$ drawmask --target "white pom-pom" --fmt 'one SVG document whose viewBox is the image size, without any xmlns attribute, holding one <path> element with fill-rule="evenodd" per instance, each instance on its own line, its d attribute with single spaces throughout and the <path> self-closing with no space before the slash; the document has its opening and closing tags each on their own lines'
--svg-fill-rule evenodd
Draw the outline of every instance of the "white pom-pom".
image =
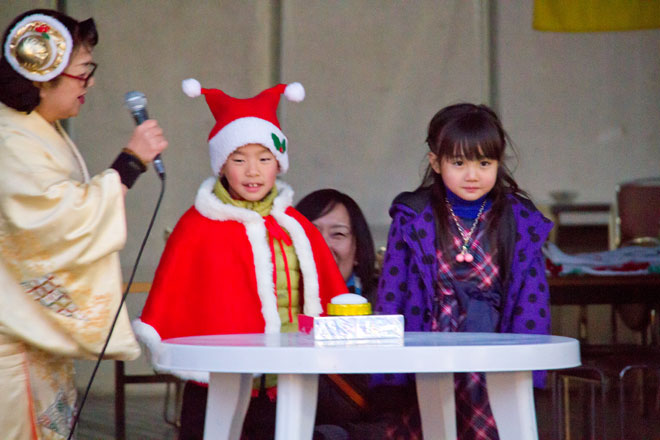
<svg viewBox="0 0 660 440">
<path fill-rule="evenodd" d="M 289 101 L 296 102 L 301 102 L 305 97 L 305 91 L 303 85 L 297 82 L 295 82 L 287 85 L 285 89 L 284 95 Z"/>
<path fill-rule="evenodd" d="M 184 93 L 188 96 L 192 98 L 200 96 L 201 92 L 201 85 L 196 79 L 190 78 L 182 81 L 182 89 Z"/>
</svg>

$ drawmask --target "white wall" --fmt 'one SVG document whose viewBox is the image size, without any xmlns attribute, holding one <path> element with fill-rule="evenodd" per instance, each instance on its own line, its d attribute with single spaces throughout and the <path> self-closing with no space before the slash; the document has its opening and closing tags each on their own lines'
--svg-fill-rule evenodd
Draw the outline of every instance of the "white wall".
<svg viewBox="0 0 660 440">
<path fill-rule="evenodd" d="M 80 18 L 94 16 L 100 36 L 94 55 L 99 64 L 96 84 L 81 115 L 72 121 L 74 137 L 93 172 L 107 168 L 135 128 L 132 119 L 123 106 L 124 93 L 131 90 L 140 90 L 147 96 L 149 115 L 159 121 L 166 133 L 170 146 L 163 156 L 168 177 L 166 193 L 154 227 L 154 232 L 140 263 L 137 280 L 151 280 L 164 245 L 161 232 L 174 226 L 179 217 L 192 205 L 199 183 L 211 174 L 207 138 L 215 122 L 203 97 L 192 99 L 182 93 L 181 80 L 194 76 L 206 87 L 225 88 L 238 96 L 252 96 L 270 82 L 271 7 L 269 2 L 251 1 L 198 1 L 192 2 L 139 0 L 127 2 L 113 0 L 100 2 L 77 1 L 69 0 L 69 13 Z M 129 240 L 122 254 L 122 264 L 127 275 L 135 260 L 139 246 L 154 208 L 160 186 L 154 172 L 150 171 L 141 177 L 126 198 Z"/>
<path fill-rule="evenodd" d="M 56 0 L 4 0 L 0 6 L 0 29 L 4 30 L 9 23 L 17 16 L 23 12 L 31 9 L 40 8 L 56 8 Z"/>
<path fill-rule="evenodd" d="M 371 223 L 377 244 L 385 244 L 389 218 L 387 211 L 392 200 L 399 192 L 419 186 L 422 166 L 429 148 L 424 143 L 428 121 L 444 105 L 464 100 L 481 102 L 486 99 L 484 57 L 485 24 L 481 20 L 479 1 L 413 2 L 385 1 L 336 2 L 299 0 L 284 2 L 282 50 L 282 76 L 284 80 L 300 80 L 308 90 L 308 98 L 302 104 L 286 106 L 286 127 L 296 142 L 291 149 L 292 165 L 287 178 L 300 197 L 316 189 L 327 187 L 336 188 L 354 197 Z"/>
<path fill-rule="evenodd" d="M 580 202 L 614 202 L 616 183 L 634 178 L 660 175 L 660 139 L 657 134 L 660 123 L 660 30 L 616 32 L 560 33 L 534 31 L 531 27 L 533 1 L 497 2 L 495 55 L 498 108 L 506 128 L 519 149 L 520 161 L 514 177 L 539 202 L 548 202 L 550 190 L 576 190 Z M 588 307 L 588 335 L 591 343 L 606 343 L 610 341 L 610 306 L 601 305 Z M 552 307 L 553 333 L 577 337 L 579 310 L 577 306 Z M 619 328 L 620 339 L 630 343 L 639 337 L 620 323 Z"/>
<path fill-rule="evenodd" d="M 569 189 L 579 192 L 579 202 L 613 202 L 616 183 L 621 181 L 660 174 L 660 139 L 657 134 L 660 123 L 660 30 L 616 32 L 570 33 L 539 32 L 531 29 L 533 1 L 497 2 L 497 49 L 496 56 L 499 100 L 498 104 L 504 124 L 520 149 L 522 160 L 516 176 L 520 184 L 539 200 L 547 200 L 549 190 Z"/>
</svg>

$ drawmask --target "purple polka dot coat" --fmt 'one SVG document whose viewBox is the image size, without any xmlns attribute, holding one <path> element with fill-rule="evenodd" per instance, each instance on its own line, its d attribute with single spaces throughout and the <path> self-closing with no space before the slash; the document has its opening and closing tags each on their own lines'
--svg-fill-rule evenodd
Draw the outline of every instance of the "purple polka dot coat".
<svg viewBox="0 0 660 440">
<path fill-rule="evenodd" d="M 376 310 L 380 314 L 404 314 L 406 331 L 430 331 L 432 320 L 432 303 L 436 290 L 438 263 L 436 257 L 436 229 L 428 189 L 423 189 L 410 193 L 403 193 L 395 199 L 390 209 L 392 219 L 382 273 L 378 288 Z M 505 211 L 503 221 L 515 222 L 515 241 L 508 284 L 502 299 L 499 333 L 525 333 L 548 334 L 550 330 L 549 294 L 541 248 L 553 226 L 552 222 L 543 216 L 530 201 L 519 196 L 509 194 L 510 209 Z M 545 372 L 534 372 L 534 386 L 544 386 Z M 394 383 L 401 383 L 401 377 L 397 377 Z"/>
</svg>

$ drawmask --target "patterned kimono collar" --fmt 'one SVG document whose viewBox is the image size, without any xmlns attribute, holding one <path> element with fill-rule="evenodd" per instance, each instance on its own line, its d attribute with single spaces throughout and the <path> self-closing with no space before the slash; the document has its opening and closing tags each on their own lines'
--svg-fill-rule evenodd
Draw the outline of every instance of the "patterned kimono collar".
<svg viewBox="0 0 660 440">
<path fill-rule="evenodd" d="M 476 218 L 482 204 L 489 195 L 489 193 L 474 201 L 467 201 L 461 198 L 445 187 L 446 195 L 447 199 L 451 205 L 454 212 L 460 218 L 472 220 Z M 492 204 L 492 201 L 489 197 L 484 206 L 484 211 L 488 210 Z"/>
<path fill-rule="evenodd" d="M 256 212 L 263 217 L 267 216 L 270 214 L 274 201 L 278 194 L 277 187 L 273 186 L 272 190 L 261 200 L 255 202 L 244 200 L 233 199 L 219 178 L 215 183 L 213 190 L 213 192 L 218 198 L 222 202 L 239 208 L 248 209 Z"/>
</svg>

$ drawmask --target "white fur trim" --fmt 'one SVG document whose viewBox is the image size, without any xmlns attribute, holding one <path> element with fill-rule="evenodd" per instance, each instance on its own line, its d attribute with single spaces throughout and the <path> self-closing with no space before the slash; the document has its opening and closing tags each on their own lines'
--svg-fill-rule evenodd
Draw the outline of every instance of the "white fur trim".
<svg viewBox="0 0 660 440">
<path fill-rule="evenodd" d="M 198 191 L 195 202 L 195 208 L 204 216 L 212 220 L 223 221 L 236 221 L 242 223 L 246 229 L 246 233 L 252 249 L 258 293 L 262 306 L 261 312 L 265 322 L 265 333 L 279 333 L 281 326 L 281 320 L 278 312 L 272 276 L 273 271 L 272 258 L 267 239 L 267 233 L 263 219 L 257 212 L 222 203 L 212 191 L 217 178 L 211 177 L 203 182 Z M 279 207 L 281 211 L 291 205 L 293 198 L 293 192 L 290 186 L 281 181 L 276 181 L 278 193 L 273 205 L 273 212 Z"/>
<path fill-rule="evenodd" d="M 184 93 L 188 96 L 192 98 L 200 96 L 201 92 L 201 85 L 198 80 L 193 78 L 189 78 L 182 81 L 182 89 Z"/>
<path fill-rule="evenodd" d="M 69 63 L 69 59 L 73 48 L 73 41 L 69 31 L 62 23 L 53 17 L 41 14 L 33 14 L 25 17 L 13 27 L 4 43 L 4 54 L 5 58 L 14 70 L 22 76 L 32 81 L 43 82 L 49 81 L 59 75 L 65 70 Z M 44 22 L 56 30 L 63 38 L 65 42 L 65 47 L 60 64 L 53 70 L 45 74 L 29 71 L 19 64 L 15 57 L 11 52 L 11 42 L 18 31 L 27 24 L 34 21 Z M 51 38 L 49 41 L 51 55 L 44 69 L 50 68 L 57 57 L 57 49 Z"/>
<path fill-rule="evenodd" d="M 264 221 L 260 215 L 254 211 L 222 203 L 213 192 L 214 187 L 217 177 L 209 177 L 201 184 L 196 196 L 194 207 L 204 216 L 212 220 L 224 221 L 231 220 L 243 223 Z"/>
<path fill-rule="evenodd" d="M 309 316 L 317 316 L 321 314 L 323 310 L 320 300 L 318 274 L 310 242 L 302 227 L 298 221 L 281 210 L 274 205 L 271 214 L 284 229 L 288 231 L 292 240 L 299 263 L 303 281 L 304 301 L 304 313 Z"/>
<path fill-rule="evenodd" d="M 138 340 L 146 346 L 145 352 L 148 360 L 156 372 L 172 374 L 184 380 L 192 380 L 203 383 L 208 383 L 209 379 L 209 372 L 181 370 L 167 370 L 158 368 L 156 364 L 161 352 L 161 337 L 152 326 L 143 322 L 139 319 L 134 319 L 132 323 L 133 330 Z"/>
<path fill-rule="evenodd" d="M 245 117 L 237 119 L 226 125 L 214 136 L 209 141 L 209 151 L 211 163 L 211 167 L 214 174 L 218 175 L 222 167 L 231 153 L 238 148 L 248 144 L 259 144 L 269 149 L 275 156 L 280 166 L 279 174 L 285 174 L 289 166 L 288 159 L 288 151 L 289 147 L 287 139 L 279 128 L 267 120 L 255 117 Z M 283 153 L 277 150 L 272 135 L 279 137 L 280 141 L 286 142 L 286 148 Z"/>
<path fill-rule="evenodd" d="M 200 186 L 197 193 L 194 206 L 203 216 L 212 220 L 224 221 L 229 220 L 237 221 L 241 223 L 256 222 L 263 222 L 263 218 L 255 211 L 226 204 L 220 201 L 213 192 L 214 187 L 217 177 L 208 177 Z M 278 194 L 273 203 L 273 210 L 278 211 L 283 211 L 292 205 L 294 193 L 291 187 L 286 183 L 280 180 L 276 180 L 275 184 L 278 190 Z"/>
<path fill-rule="evenodd" d="M 298 258 L 303 280 L 304 302 L 304 314 L 311 316 L 317 316 L 321 314 L 323 310 L 320 300 L 318 274 L 310 242 L 302 226 L 297 220 L 285 213 L 285 210 L 291 205 L 293 198 L 293 191 L 290 186 L 282 182 L 278 182 L 278 190 L 280 193 L 274 202 L 271 210 L 271 214 L 282 227 L 288 231 L 292 240 L 296 254 Z"/>
<path fill-rule="evenodd" d="M 305 90 L 303 86 L 299 82 L 295 82 L 287 85 L 285 89 L 284 95 L 289 101 L 296 102 L 300 102 L 304 100 L 305 96 Z"/>
<path fill-rule="evenodd" d="M 210 177 L 203 182 L 198 191 L 195 202 L 195 208 L 204 216 L 210 219 L 220 221 L 231 220 L 240 222 L 244 224 L 253 251 L 259 296 L 262 303 L 262 312 L 266 325 L 266 333 L 278 333 L 282 324 L 279 317 L 272 278 L 273 270 L 270 249 L 267 243 L 266 229 L 262 217 L 254 211 L 225 204 L 220 201 L 213 193 L 216 177 Z M 274 201 L 271 214 L 282 227 L 290 234 L 299 262 L 304 284 L 304 313 L 311 316 L 317 316 L 322 313 L 322 308 L 319 295 L 318 275 L 310 243 L 302 227 L 298 221 L 283 212 L 292 205 L 294 193 L 291 187 L 279 179 L 276 183 L 278 195 Z"/>
<path fill-rule="evenodd" d="M 276 186 L 278 191 L 278 195 L 273 202 L 273 210 L 279 211 L 283 211 L 292 206 L 293 202 L 294 192 L 290 185 L 280 180 L 276 180 Z"/>
<path fill-rule="evenodd" d="M 268 245 L 266 229 L 263 221 L 260 223 L 245 223 L 246 233 L 252 249 L 257 286 L 257 290 L 261 303 L 261 310 L 265 323 L 264 333 L 268 334 L 279 333 L 281 328 L 281 320 L 277 308 L 277 299 L 274 293 L 275 289 L 273 281 L 273 268 L 271 252 Z"/>
</svg>

